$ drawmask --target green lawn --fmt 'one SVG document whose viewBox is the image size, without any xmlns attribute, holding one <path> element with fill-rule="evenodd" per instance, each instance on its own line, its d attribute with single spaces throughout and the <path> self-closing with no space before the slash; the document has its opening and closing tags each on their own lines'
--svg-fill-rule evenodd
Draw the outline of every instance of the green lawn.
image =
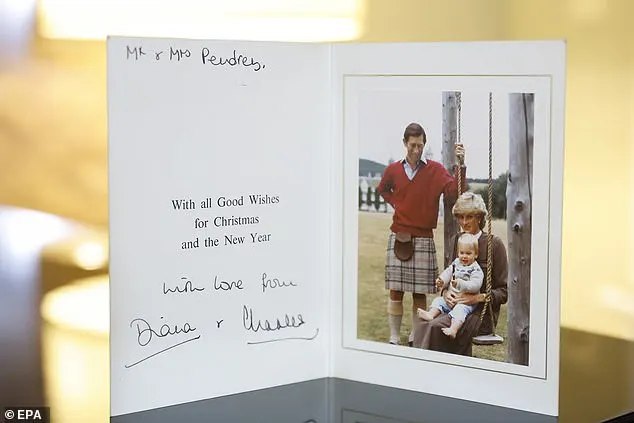
<svg viewBox="0 0 634 423">
<path fill-rule="evenodd" d="M 387 321 L 386 302 L 388 294 L 384 287 L 384 274 L 385 252 L 389 227 L 391 223 L 391 214 L 385 213 L 377 213 L 359 212 L 359 263 L 358 276 L 359 280 L 358 299 L 359 308 L 358 313 L 358 331 L 360 339 L 382 342 L 387 342 L 389 338 L 389 330 Z M 475 357 L 499 361 L 506 361 L 507 346 L 506 342 L 507 334 L 507 306 L 503 304 L 496 332 L 506 340 L 501 345 L 483 346 L 473 345 L 473 353 Z M 411 295 L 406 295 L 403 303 L 405 311 L 401 333 L 402 343 L 406 342 L 411 328 L 411 312 L 412 304 Z M 439 267 L 443 264 L 442 254 L 443 250 L 443 225 L 439 222 L 435 238 Z M 506 243 L 506 221 L 500 220 L 492 221 L 493 233 L 499 236 Z M 435 295 L 428 295 L 428 305 L 430 304 Z"/>
</svg>

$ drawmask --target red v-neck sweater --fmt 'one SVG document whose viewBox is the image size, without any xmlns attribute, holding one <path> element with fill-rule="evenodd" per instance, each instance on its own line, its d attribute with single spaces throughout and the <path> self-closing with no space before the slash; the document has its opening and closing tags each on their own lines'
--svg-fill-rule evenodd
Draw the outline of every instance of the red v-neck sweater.
<svg viewBox="0 0 634 423">
<path fill-rule="evenodd" d="M 455 203 L 457 196 L 457 178 L 452 177 L 441 163 L 427 159 L 426 164 L 422 165 L 412 180 L 410 181 L 404 169 L 402 161 L 394 162 L 387 167 L 377 188 L 382 197 L 395 209 L 393 216 L 393 222 L 390 228 L 393 232 L 410 232 L 412 236 L 433 237 L 433 231 L 437 226 L 440 196 L 443 193 L 444 202 L 451 204 Z M 461 168 L 462 176 L 462 192 L 466 189 L 465 167 L 456 166 L 456 173 Z"/>
</svg>

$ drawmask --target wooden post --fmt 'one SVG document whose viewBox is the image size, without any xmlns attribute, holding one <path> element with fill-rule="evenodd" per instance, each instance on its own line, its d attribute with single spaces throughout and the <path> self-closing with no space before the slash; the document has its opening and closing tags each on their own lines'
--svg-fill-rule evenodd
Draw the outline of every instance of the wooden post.
<svg viewBox="0 0 634 423">
<path fill-rule="evenodd" d="M 507 217 L 509 260 L 508 286 L 509 290 L 508 315 L 508 361 L 515 364 L 528 365 L 529 360 L 530 298 L 531 236 L 533 147 L 534 129 L 534 95 L 521 93 L 509 95 L 510 138 L 509 157 L 509 174 L 506 194 L 507 198 Z"/>
<path fill-rule="evenodd" d="M 456 92 L 443 92 L 443 100 L 442 107 L 443 115 L 442 138 L 442 162 L 445 168 L 451 173 L 456 163 L 455 150 L 455 146 L 457 142 L 457 105 Z M 452 214 L 452 210 L 453 204 L 448 204 L 443 200 L 444 212 L 444 267 L 448 266 L 453 255 L 452 246 L 449 238 L 459 230 L 457 223 Z"/>
</svg>

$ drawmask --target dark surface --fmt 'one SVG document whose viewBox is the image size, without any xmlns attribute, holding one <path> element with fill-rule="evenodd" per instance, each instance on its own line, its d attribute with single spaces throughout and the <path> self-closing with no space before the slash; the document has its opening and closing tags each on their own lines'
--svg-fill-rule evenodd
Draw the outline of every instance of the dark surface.
<svg viewBox="0 0 634 423">
<path fill-rule="evenodd" d="M 209 400 L 201 401 L 111 418 L 111 423 L 158 423 L 199 421 L 226 422 L 299 423 L 382 423 L 411 422 L 422 423 L 433 422 L 444 423 L 464 421 L 476 422 L 505 423 L 511 422 L 524 423 L 557 423 L 557 418 L 544 416 L 470 402 L 338 379 L 321 379 L 312 381 Z"/>
<path fill-rule="evenodd" d="M 244 422 L 248 421 L 301 423 L 313 420 L 317 422 L 347 422 L 381 423 L 406 421 L 423 423 L 456 421 L 485 422 L 552 422 L 556 419 L 481 404 L 339 380 L 310 382 L 175 406 L 112 419 L 112 423 L 142 422 Z M 43 405 L 44 399 L 40 339 L 38 249 L 45 237 L 33 237 L 35 221 L 41 217 L 31 219 L 28 214 L 17 220 L 11 210 L 0 209 L 0 406 Z M 634 343 L 563 328 L 562 333 L 562 354 L 560 416 L 559 423 L 601 422 L 634 409 Z"/>
<path fill-rule="evenodd" d="M 553 423 L 558 422 L 556 418 L 478 403 L 378 386 L 336 379 L 331 382 L 332 387 L 330 391 L 333 411 L 332 422 L 343 423 L 386 423 L 390 422 L 435 423 L 471 422 L 510 423 Z"/>
<path fill-rule="evenodd" d="M 223 397 L 218 399 L 200 401 L 120 416 L 111 418 L 111 423 L 135 423 L 214 422 L 300 423 L 308 422 L 321 423 L 329 422 L 326 405 L 329 386 L 325 379 L 317 380 Z"/>
<path fill-rule="evenodd" d="M 564 421 L 575 422 L 598 422 L 606 420 L 589 411 L 593 407 L 579 403 L 574 406 L 579 412 L 563 418 L 552 417 L 482 404 L 339 379 L 321 379 L 301 383 L 168 407 L 111 418 L 111 423 L 158 423 L 199 421 L 238 422 L 255 421 L 265 423 L 271 422 L 286 423 L 426 423 L 472 422 L 507 423 L 552 423 Z"/>
</svg>

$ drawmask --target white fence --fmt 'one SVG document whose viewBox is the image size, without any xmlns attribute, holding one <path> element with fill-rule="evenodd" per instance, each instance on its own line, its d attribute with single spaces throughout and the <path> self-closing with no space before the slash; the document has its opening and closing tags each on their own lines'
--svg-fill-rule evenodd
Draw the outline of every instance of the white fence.
<svg viewBox="0 0 634 423">
<path fill-rule="evenodd" d="M 380 176 L 370 176 L 366 177 L 359 177 L 358 192 L 358 211 L 385 213 L 392 213 L 394 210 L 392 206 L 386 203 L 382 196 L 377 192 L 376 187 L 380 181 Z M 439 219 L 443 219 L 444 212 L 442 196 L 441 195 L 439 207 Z"/>
</svg>

